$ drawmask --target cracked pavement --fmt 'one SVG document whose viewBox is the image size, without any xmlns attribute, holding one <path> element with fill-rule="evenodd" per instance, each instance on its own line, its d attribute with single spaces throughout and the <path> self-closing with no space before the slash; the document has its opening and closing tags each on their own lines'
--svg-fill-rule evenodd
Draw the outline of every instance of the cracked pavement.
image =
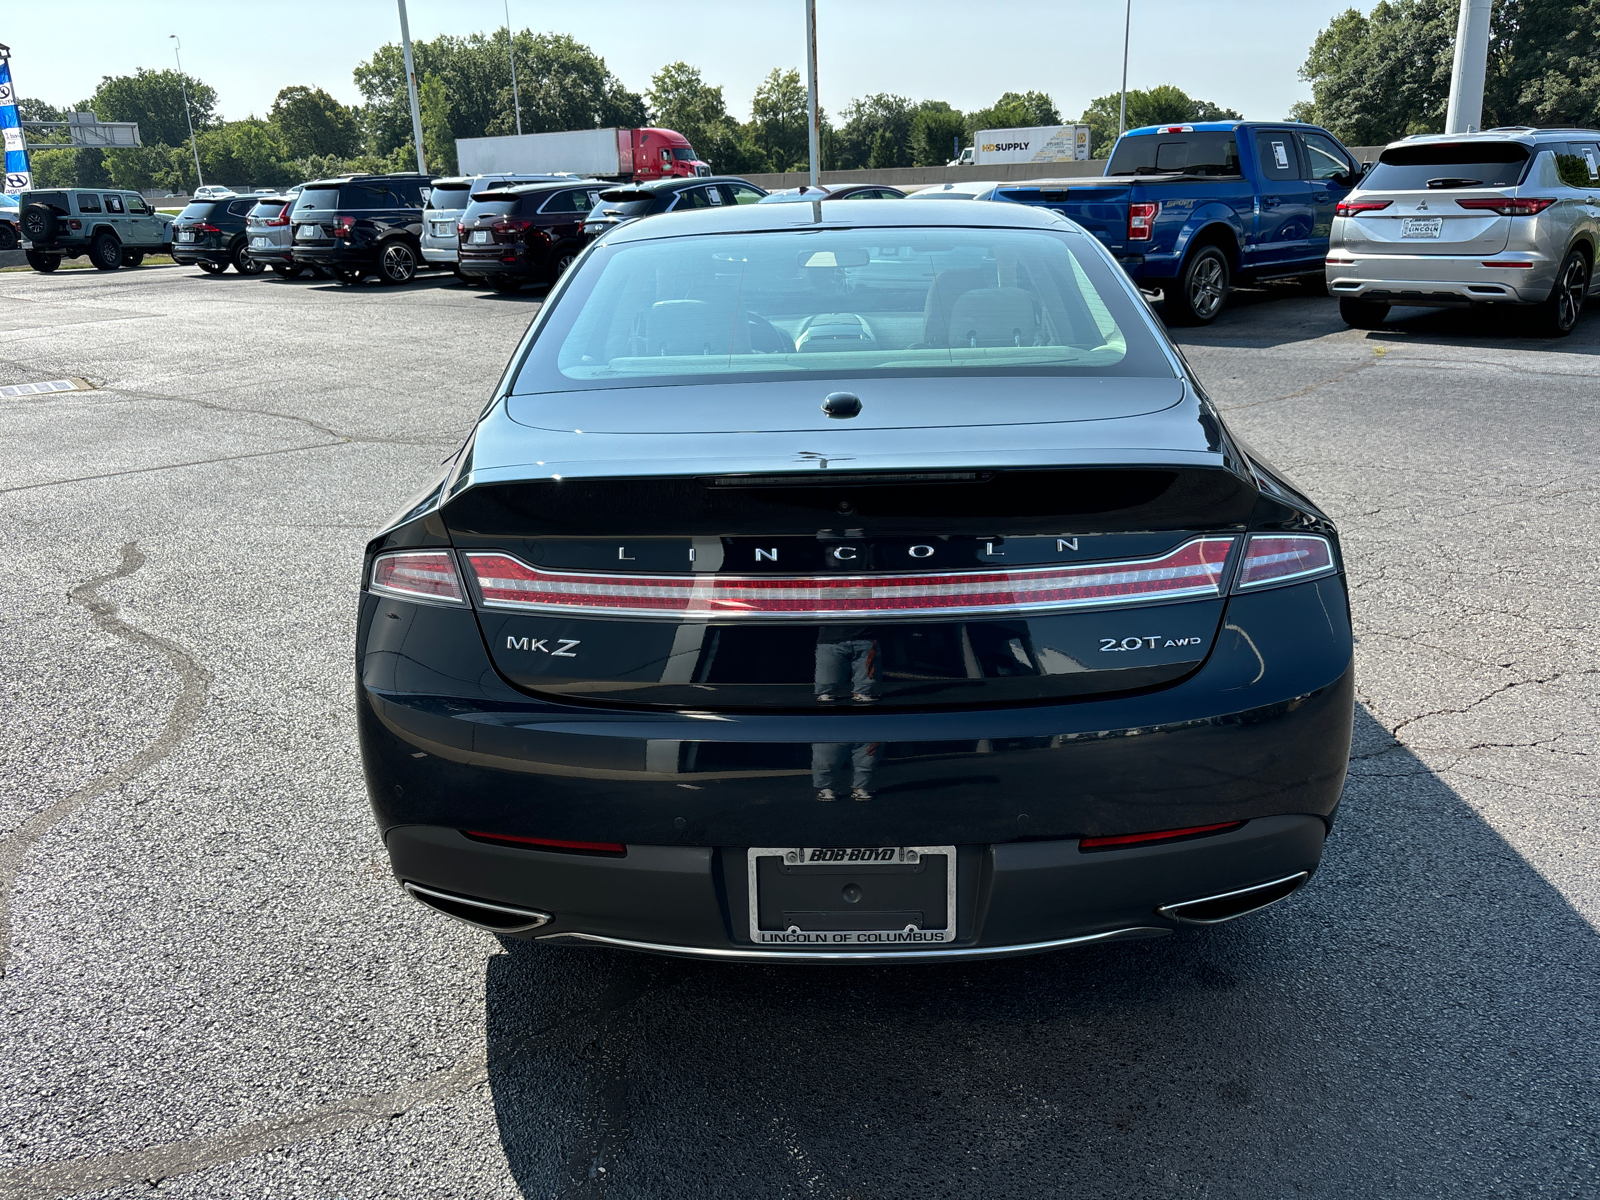
<svg viewBox="0 0 1600 1200">
<path fill-rule="evenodd" d="M 0 931 L 0 1197 L 341 1197 L 1059 1195 L 1067 1196 L 1592 1196 L 1600 1156 L 1596 979 L 1600 974 L 1600 842 L 1596 379 L 1600 313 L 1559 343 L 1516 336 L 1504 321 L 1407 310 L 1383 333 L 1346 330 L 1332 303 L 1279 287 L 1242 292 L 1217 324 L 1179 339 L 1231 426 L 1321 502 L 1343 528 L 1356 614 L 1359 706 L 1350 782 L 1323 868 L 1309 888 L 1266 914 L 1168 939 L 968 967 L 845 970 L 730 967 L 498 942 L 422 910 L 394 887 L 369 819 L 354 742 L 350 650 L 361 546 L 463 436 L 538 303 L 435 280 L 389 289 L 146 270 L 0 275 L 0 384 L 79 376 L 97 388 L 0 402 Z"/>
</svg>

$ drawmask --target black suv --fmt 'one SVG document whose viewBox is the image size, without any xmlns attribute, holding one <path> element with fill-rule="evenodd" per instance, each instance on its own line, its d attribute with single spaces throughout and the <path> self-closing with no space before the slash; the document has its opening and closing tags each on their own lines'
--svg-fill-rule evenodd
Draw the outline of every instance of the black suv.
<svg viewBox="0 0 1600 1200">
<path fill-rule="evenodd" d="M 582 238 L 587 242 L 619 224 L 643 217 L 670 212 L 679 212 L 755 203 L 768 194 L 765 190 L 737 177 L 716 177 L 712 178 L 670 178 L 645 183 L 614 186 L 601 193 L 599 202 L 585 219 Z"/>
<path fill-rule="evenodd" d="M 423 211 L 434 177 L 413 172 L 382 175 L 351 175 L 307 183 L 290 215 L 294 263 L 328 269 L 344 283 L 354 283 L 370 272 L 386 284 L 408 283 L 424 263 L 420 243 L 423 227 Z"/>
<path fill-rule="evenodd" d="M 265 267 L 248 256 L 246 219 L 256 203 L 255 196 L 192 201 L 175 219 L 172 228 L 172 257 L 179 265 L 195 265 L 208 274 L 221 274 L 230 264 L 242 275 L 259 275 Z"/>
<path fill-rule="evenodd" d="M 525 283 L 553 283 L 573 261 L 580 249 L 584 219 L 610 184 L 593 180 L 574 183 L 493 184 L 473 194 L 458 224 L 459 246 L 458 270 L 465 279 L 484 279 L 500 291 L 514 291 Z"/>
</svg>

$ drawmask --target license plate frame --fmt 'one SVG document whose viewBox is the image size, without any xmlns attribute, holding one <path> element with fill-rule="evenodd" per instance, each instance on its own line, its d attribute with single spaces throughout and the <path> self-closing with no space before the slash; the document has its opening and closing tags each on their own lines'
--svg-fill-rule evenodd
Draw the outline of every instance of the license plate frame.
<svg viewBox="0 0 1600 1200">
<path fill-rule="evenodd" d="M 485 230 L 473 231 L 470 237 L 470 244 L 475 245 L 486 245 L 490 243 L 490 232 Z"/>
<path fill-rule="evenodd" d="M 747 850 L 747 877 L 749 936 L 757 946 L 811 946 L 819 949 L 865 947 L 915 947 L 948 944 L 956 939 L 957 863 L 956 846 L 921 846 L 863 847 L 752 847 Z M 807 930 L 794 926 L 781 930 L 761 928 L 758 861 L 763 858 L 778 858 L 791 869 L 827 868 L 831 873 L 842 867 L 864 868 L 869 875 L 873 868 L 909 865 L 914 854 L 918 861 L 927 856 L 944 856 L 945 926 L 941 929 L 921 929 L 911 924 L 902 929 L 849 930 Z M 886 859 L 812 858 L 815 853 L 848 855 L 852 851 L 888 852 L 892 857 Z"/>
<path fill-rule="evenodd" d="M 323 236 L 322 228 L 318 225 L 301 224 L 295 227 L 295 239 L 300 240 L 320 240 Z"/>
<path fill-rule="evenodd" d="M 1439 239 L 1442 233 L 1443 217 L 1406 217 L 1401 219 L 1401 228 L 1400 232 L 1402 239 Z"/>
<path fill-rule="evenodd" d="M 250 241 L 250 249 L 267 249 L 270 245 L 270 238 L 267 236 L 253 236 Z"/>
<path fill-rule="evenodd" d="M 178 235 L 178 241 L 185 243 L 192 243 L 195 239 L 195 234 L 191 231 L 180 231 Z"/>
</svg>

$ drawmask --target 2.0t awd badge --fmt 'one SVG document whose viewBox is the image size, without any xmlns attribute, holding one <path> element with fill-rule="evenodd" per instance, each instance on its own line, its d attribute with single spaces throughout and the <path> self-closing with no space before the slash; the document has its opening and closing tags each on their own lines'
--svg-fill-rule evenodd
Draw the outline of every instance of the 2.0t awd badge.
<svg viewBox="0 0 1600 1200">
<path fill-rule="evenodd" d="M 1100 638 L 1100 652 L 1119 652 L 1149 649 L 1201 645 L 1202 639 L 1198 637 L 1168 638 L 1161 635 L 1154 636 L 1115 638 Z"/>
</svg>

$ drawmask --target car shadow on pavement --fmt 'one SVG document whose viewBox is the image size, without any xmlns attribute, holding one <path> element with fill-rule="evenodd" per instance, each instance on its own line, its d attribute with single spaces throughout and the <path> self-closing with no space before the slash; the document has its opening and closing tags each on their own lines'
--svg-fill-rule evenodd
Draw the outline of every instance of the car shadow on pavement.
<svg viewBox="0 0 1600 1200">
<path fill-rule="evenodd" d="M 1599 1115 L 1593 1043 L 1600 942 L 1593 927 L 1451 789 L 1359 709 L 1351 777 L 1321 872 L 1300 895 L 1249 919 L 1154 941 L 963 966 L 848 969 L 719 965 L 518 943 L 489 961 L 486 980 L 488 1072 L 506 1162 L 524 1195 L 704 1195 L 1467 1196 L 1582 1195 L 1593 1184 Z"/>
</svg>

